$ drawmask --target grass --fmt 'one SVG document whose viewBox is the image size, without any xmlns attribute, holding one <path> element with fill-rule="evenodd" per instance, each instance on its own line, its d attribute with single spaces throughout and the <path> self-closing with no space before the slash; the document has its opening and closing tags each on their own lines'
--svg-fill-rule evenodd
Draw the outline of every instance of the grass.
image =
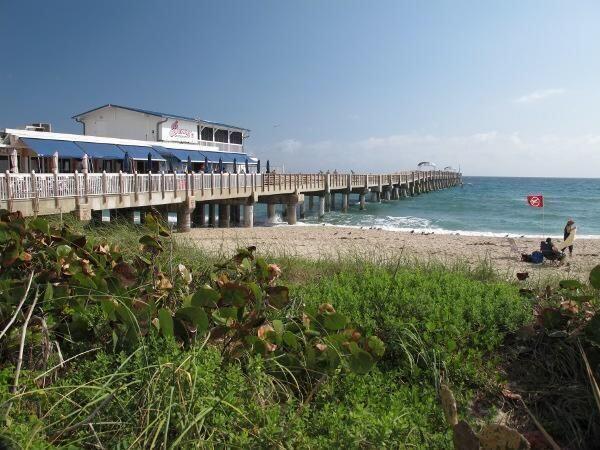
<svg viewBox="0 0 600 450">
<path fill-rule="evenodd" d="M 330 260 L 312 261 L 289 257 L 277 259 L 294 301 L 313 306 L 329 302 L 367 330 L 383 338 L 387 347 L 385 358 L 367 375 L 339 373 L 325 381 L 309 403 L 303 403 L 290 388 L 267 373 L 260 359 L 254 359 L 248 367 L 224 363 L 214 347 L 199 345 L 185 351 L 162 340 L 148 340 L 130 355 L 101 350 L 77 358 L 63 367 L 57 380 L 43 388 L 34 381 L 39 372 L 26 371 L 22 376 L 27 389 L 7 415 L 5 442 L 27 448 L 45 448 L 49 445 L 115 448 L 266 447 L 323 448 L 338 446 L 348 448 L 408 447 L 413 448 L 452 448 L 452 440 L 436 395 L 441 379 L 452 385 L 463 408 L 479 393 L 497 392 L 499 356 L 506 334 L 532 320 L 531 304 L 518 295 L 518 287 L 499 280 L 485 261 L 480 267 L 425 265 L 403 260 L 375 263 L 348 256 Z M 175 238 L 159 263 L 168 268 L 183 262 L 197 278 L 204 278 L 216 260 Z M 117 245 L 123 254 L 133 256 L 138 250 L 139 230 L 124 223 L 85 229 L 87 236 Z M 0 371 L 0 403 L 5 404 L 10 395 L 7 390 L 10 366 Z"/>
</svg>

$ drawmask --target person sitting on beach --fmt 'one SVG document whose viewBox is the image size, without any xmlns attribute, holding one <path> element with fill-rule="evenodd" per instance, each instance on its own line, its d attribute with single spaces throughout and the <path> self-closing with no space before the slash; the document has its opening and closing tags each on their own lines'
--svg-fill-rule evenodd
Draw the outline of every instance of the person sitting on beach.
<svg viewBox="0 0 600 450">
<path fill-rule="evenodd" d="M 555 261 L 556 260 L 561 261 L 565 257 L 564 253 L 560 252 L 556 246 L 553 243 L 551 238 L 548 238 L 540 243 L 540 250 L 543 256 L 547 259 L 551 261 Z"/>
<path fill-rule="evenodd" d="M 564 228 L 564 240 L 566 241 L 569 237 L 576 229 L 575 222 L 571 219 L 570 218 L 567 222 L 566 226 Z M 569 256 L 572 256 L 573 250 L 573 245 L 569 245 L 568 247 L 569 251 Z"/>
</svg>

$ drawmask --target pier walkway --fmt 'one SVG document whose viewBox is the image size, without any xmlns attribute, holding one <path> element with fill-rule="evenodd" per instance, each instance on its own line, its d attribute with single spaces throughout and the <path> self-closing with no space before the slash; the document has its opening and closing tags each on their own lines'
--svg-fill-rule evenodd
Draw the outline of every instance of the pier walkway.
<svg viewBox="0 0 600 450">
<path fill-rule="evenodd" d="M 388 201 L 455 186 L 461 183 L 461 173 L 444 171 L 415 171 L 386 174 L 283 174 L 173 173 L 35 173 L 0 173 L 0 209 L 19 211 L 25 216 L 47 215 L 73 212 L 80 220 L 91 220 L 93 211 L 116 210 L 119 214 L 133 218 L 133 212 L 153 207 L 165 213 L 177 211 L 177 226 L 180 231 L 188 231 L 192 225 L 228 227 L 232 225 L 253 227 L 254 204 L 266 203 L 269 218 L 274 218 L 276 204 L 286 205 L 286 221 L 295 225 L 298 215 L 303 218 L 305 209 L 305 197 L 308 197 L 309 209 L 313 208 L 315 198 L 318 198 L 318 211 L 321 218 L 335 203 L 335 195 L 342 195 L 342 211 L 348 211 L 349 194 L 358 194 L 361 209 L 365 208 L 368 193 L 373 201 Z"/>
</svg>

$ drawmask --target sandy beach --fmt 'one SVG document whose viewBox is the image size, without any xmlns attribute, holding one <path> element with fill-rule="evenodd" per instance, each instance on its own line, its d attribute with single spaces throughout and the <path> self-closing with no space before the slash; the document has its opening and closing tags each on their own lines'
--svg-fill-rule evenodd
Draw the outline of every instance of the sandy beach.
<svg viewBox="0 0 600 450">
<path fill-rule="evenodd" d="M 374 261 L 396 260 L 400 257 L 421 262 L 440 262 L 447 265 L 466 264 L 473 268 L 487 261 L 503 278 L 514 279 L 516 272 L 529 272 L 531 281 L 542 280 L 552 277 L 574 277 L 586 280 L 590 269 L 600 262 L 600 239 L 577 239 L 573 257 L 567 257 L 561 266 L 546 262 L 540 265 L 520 262 L 520 253 L 512 251 L 507 238 L 497 237 L 428 234 L 389 231 L 378 229 L 365 229 L 322 226 L 277 226 L 269 227 L 214 229 L 195 229 L 178 238 L 193 243 L 212 255 L 230 255 L 237 247 L 255 245 L 262 254 L 276 256 L 297 256 L 313 259 L 347 257 L 357 257 Z M 539 249 L 539 238 L 516 238 L 517 247 L 525 253 Z"/>
</svg>

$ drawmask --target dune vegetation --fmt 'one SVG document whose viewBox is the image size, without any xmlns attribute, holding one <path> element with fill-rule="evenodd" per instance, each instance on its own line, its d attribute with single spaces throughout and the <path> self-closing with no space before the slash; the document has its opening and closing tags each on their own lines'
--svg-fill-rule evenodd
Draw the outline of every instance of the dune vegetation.
<svg viewBox="0 0 600 450">
<path fill-rule="evenodd" d="M 245 248 L 226 258 L 213 258 L 173 237 L 156 216 L 149 215 L 143 228 L 122 224 L 82 227 L 0 212 L 0 439 L 7 448 L 178 448 L 213 447 L 276 448 L 398 448 L 486 448 L 486 427 L 497 423 L 519 430 L 532 448 L 547 448 L 555 441 L 571 448 L 592 448 L 599 439 L 600 398 L 595 381 L 600 360 L 597 307 L 600 270 L 591 272 L 591 287 L 574 280 L 560 280 L 545 289 L 500 281 L 487 266 L 476 270 L 399 262 L 378 264 L 357 259 L 312 261 L 295 258 L 265 259 L 266 249 Z M 466 447 L 463 430 L 476 447 Z"/>
</svg>

